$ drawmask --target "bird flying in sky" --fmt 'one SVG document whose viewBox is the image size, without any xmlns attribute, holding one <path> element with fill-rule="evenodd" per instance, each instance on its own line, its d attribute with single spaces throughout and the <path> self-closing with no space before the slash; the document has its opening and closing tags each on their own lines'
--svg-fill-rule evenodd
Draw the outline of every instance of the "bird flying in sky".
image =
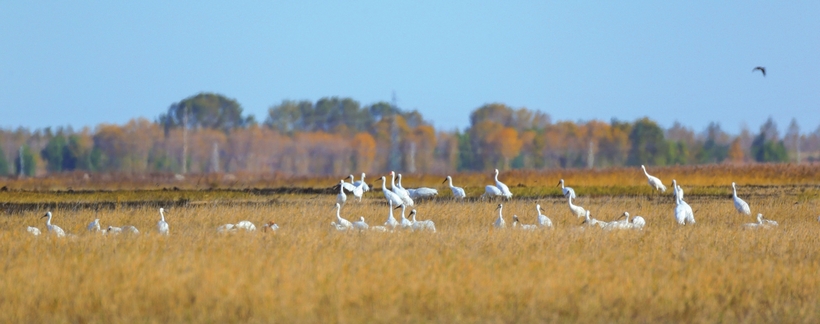
<svg viewBox="0 0 820 324">
<path fill-rule="evenodd" d="M 765 77 L 766 75 L 766 71 L 765 67 L 759 66 L 755 67 L 752 71 L 753 72 L 757 70 L 759 70 L 761 71 L 763 76 Z"/>
</svg>

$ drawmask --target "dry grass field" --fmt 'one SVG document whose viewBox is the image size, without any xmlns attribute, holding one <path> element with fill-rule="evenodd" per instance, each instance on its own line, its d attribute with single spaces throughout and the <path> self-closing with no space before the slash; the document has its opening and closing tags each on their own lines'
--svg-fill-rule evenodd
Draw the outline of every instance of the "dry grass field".
<svg viewBox="0 0 820 324">
<path fill-rule="evenodd" d="M 348 323 L 462 322 L 503 323 L 540 322 L 744 322 L 820 322 L 820 230 L 818 201 L 811 195 L 778 194 L 776 187 L 739 187 L 739 194 L 750 203 L 753 213 L 760 212 L 781 224 L 770 230 L 741 230 L 741 224 L 755 221 L 752 217 L 737 214 L 725 186 L 712 195 L 706 186 L 686 188 L 704 195 L 687 196 L 698 224 L 682 227 L 672 221 L 674 204 L 669 192 L 660 198 L 640 192 L 624 195 L 583 195 L 575 202 L 591 210 L 593 217 L 610 221 L 625 211 L 647 218 L 646 229 L 604 231 L 597 228 L 581 228 L 581 220 L 571 216 L 564 200 L 553 196 L 518 198 L 504 203 L 504 216 L 509 226 L 515 213 L 527 224 L 535 223 L 535 204 L 539 202 L 556 225 L 552 231 L 491 230 L 497 203 L 487 201 L 453 202 L 445 198 L 416 205 L 420 219 L 432 219 L 438 232 L 337 232 L 329 226 L 335 218 L 333 195 L 278 195 L 273 199 L 257 199 L 205 197 L 200 203 L 168 208 L 166 216 L 172 232 L 167 238 L 156 233 L 160 205 L 113 208 L 63 208 L 54 210 L 53 222 L 75 236 L 56 239 L 45 232 L 44 208 L 34 208 L 0 217 L 0 252 L 4 261 L 0 276 L 0 322 L 50 323 L 287 322 Z M 363 203 L 348 202 L 341 215 L 352 221 L 363 215 L 370 225 L 382 225 L 388 213 L 380 192 L 370 192 Z M 258 225 L 273 219 L 282 227 L 277 233 L 252 233 L 216 234 L 216 226 L 248 219 Z M 139 236 L 87 234 L 84 226 L 97 217 L 104 226 L 136 225 L 142 232 Z M 51 201 L 48 195 L 31 198 L 19 192 L 0 197 L 22 201 Z M 25 231 L 26 226 L 38 226 L 45 234 L 35 237 Z M 585 191 L 575 182 L 580 195 Z"/>
</svg>

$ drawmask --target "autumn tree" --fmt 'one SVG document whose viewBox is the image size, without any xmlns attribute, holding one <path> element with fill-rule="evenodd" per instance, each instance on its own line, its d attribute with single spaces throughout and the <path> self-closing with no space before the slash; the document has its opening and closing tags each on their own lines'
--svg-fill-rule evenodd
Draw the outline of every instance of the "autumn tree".
<svg viewBox="0 0 820 324">
<path fill-rule="evenodd" d="M 367 171 L 372 170 L 372 166 L 376 153 L 376 142 L 372 135 L 366 132 L 360 132 L 353 137 L 351 145 L 354 153 L 354 169 L 358 170 Z"/>
</svg>

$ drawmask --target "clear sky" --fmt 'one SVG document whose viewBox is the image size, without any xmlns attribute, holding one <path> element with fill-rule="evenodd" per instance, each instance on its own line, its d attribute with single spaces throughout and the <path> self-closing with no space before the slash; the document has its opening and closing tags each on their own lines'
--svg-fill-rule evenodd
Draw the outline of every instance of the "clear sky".
<svg viewBox="0 0 820 324">
<path fill-rule="evenodd" d="M 395 90 L 400 108 L 417 109 L 439 129 L 467 128 L 469 112 L 485 103 L 495 102 L 547 112 L 556 120 L 633 120 L 647 115 L 667 128 L 677 120 L 699 132 L 711 121 L 720 122 L 726 132 L 737 133 L 745 123 L 754 133 L 769 116 L 775 117 L 782 134 L 793 117 L 797 117 L 803 132 L 815 130 L 820 123 L 820 1 L 496 1 L 74 1 L 58 2 L 0 1 L 0 127 L 94 126 L 100 123 L 123 123 L 134 117 L 155 118 L 173 103 L 200 92 L 216 92 L 237 100 L 247 112 L 263 122 L 269 107 L 285 100 L 315 100 L 328 96 L 351 97 L 365 104 L 389 100 Z M 766 66 L 767 77 L 751 71 L 757 65 Z"/>
</svg>

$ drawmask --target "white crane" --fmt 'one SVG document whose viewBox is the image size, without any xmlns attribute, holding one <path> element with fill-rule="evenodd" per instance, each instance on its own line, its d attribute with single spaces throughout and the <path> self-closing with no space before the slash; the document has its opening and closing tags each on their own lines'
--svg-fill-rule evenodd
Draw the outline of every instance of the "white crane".
<svg viewBox="0 0 820 324">
<path fill-rule="evenodd" d="M 695 222 L 693 212 L 690 206 L 684 201 L 678 197 L 676 199 L 676 206 L 674 210 L 674 216 L 677 223 L 681 225 L 690 224 L 694 224 Z"/>
<path fill-rule="evenodd" d="M 109 226 L 106 232 L 110 234 L 119 234 L 123 231 L 121 227 L 119 227 Z"/>
<path fill-rule="evenodd" d="M 340 185 L 340 191 L 337 195 L 336 199 L 336 203 L 342 206 L 344 205 L 347 199 L 347 197 L 344 191 L 344 184 L 345 184 L 344 180 L 341 180 Z"/>
<path fill-rule="evenodd" d="M 384 225 L 385 228 L 390 228 L 388 229 L 393 230 L 400 225 L 399 224 L 399 223 L 395 218 L 393 214 L 393 206 L 392 202 L 389 202 L 389 212 L 388 217 Z"/>
<path fill-rule="evenodd" d="M 552 221 L 545 215 L 541 213 L 542 209 L 539 203 L 536 205 L 537 215 L 537 220 L 538 226 L 552 228 L 553 226 Z"/>
<path fill-rule="evenodd" d="M 407 208 L 403 205 L 400 207 L 402 208 L 401 219 L 400 225 L 402 229 L 412 229 L 412 222 L 406 218 L 405 213 L 405 209 Z"/>
<path fill-rule="evenodd" d="M 500 181 L 498 179 L 499 170 L 495 168 L 495 173 L 494 178 L 496 186 L 501 192 L 501 196 L 508 200 L 512 198 L 513 195 L 509 189 L 507 185 Z"/>
<path fill-rule="evenodd" d="M 162 235 L 168 235 L 169 233 L 169 226 L 164 217 L 164 208 L 160 208 L 159 210 L 161 215 L 161 220 L 157 222 L 157 228 L 158 232 Z"/>
<path fill-rule="evenodd" d="M 584 217 L 586 211 L 583 207 L 574 205 L 572 202 L 572 197 L 570 196 L 571 197 L 567 197 L 568 201 L 568 203 L 571 213 L 577 217 Z"/>
<path fill-rule="evenodd" d="M 502 196 L 502 192 L 497 186 L 493 185 L 489 185 L 485 186 L 485 192 L 481 197 L 482 199 L 487 198 L 492 198 L 498 196 Z"/>
<path fill-rule="evenodd" d="M 353 226 L 351 222 L 341 217 L 340 214 L 341 205 L 337 203 L 336 206 L 336 222 L 338 227 L 341 227 L 347 229 L 351 228 Z"/>
<path fill-rule="evenodd" d="M 584 216 L 585 218 L 581 225 L 594 226 L 598 226 L 602 228 L 604 228 L 608 224 L 610 223 L 600 221 L 596 219 L 591 217 L 590 212 L 589 210 L 586 210 Z"/>
<path fill-rule="evenodd" d="M 514 229 L 527 230 L 534 230 L 538 227 L 536 225 L 526 224 L 521 223 L 517 215 L 513 215 L 513 227 Z"/>
<path fill-rule="evenodd" d="M 457 187 L 453 186 L 451 176 L 448 175 L 445 179 L 443 183 L 449 181 L 449 186 L 452 192 L 454 198 L 458 199 L 462 199 L 466 197 L 466 195 L 464 189 L 460 187 Z"/>
<path fill-rule="evenodd" d="M 343 188 L 343 189 L 348 191 L 352 193 L 356 186 L 354 183 L 354 179 L 355 180 L 354 176 L 352 174 L 348 177 L 350 180 L 350 182 L 344 182 L 344 179 L 342 179 L 342 181 L 341 185 Z"/>
<path fill-rule="evenodd" d="M 673 196 L 676 201 L 679 197 L 682 200 L 684 200 L 684 194 L 683 190 L 677 183 L 675 179 L 673 179 L 672 184 L 673 192 Z"/>
<path fill-rule="evenodd" d="M 361 175 L 361 180 L 358 180 L 353 183 L 353 185 L 357 187 L 361 187 L 363 192 L 367 192 L 370 191 L 370 187 L 369 186 L 365 181 L 365 174 L 364 171 Z"/>
<path fill-rule="evenodd" d="M 666 188 L 661 181 L 661 180 L 656 177 L 653 176 L 648 174 L 644 165 L 641 165 L 641 167 L 648 180 L 648 184 L 653 188 L 658 191 L 665 192 Z"/>
<path fill-rule="evenodd" d="M 413 209 L 410 214 L 412 219 L 412 224 L 411 226 L 413 231 L 427 231 L 436 232 L 435 223 L 431 220 L 424 220 L 418 221 L 416 218 L 417 213 L 415 209 Z"/>
<path fill-rule="evenodd" d="M 58 237 L 63 237 L 66 235 L 63 229 L 56 225 L 52 225 L 51 222 L 52 218 L 52 214 L 50 211 L 40 218 L 46 218 L 47 216 L 47 230 Z"/>
<path fill-rule="evenodd" d="M 406 189 L 401 185 L 402 175 L 398 173 L 397 186 L 404 189 L 407 191 L 409 197 L 414 200 L 418 199 L 431 198 L 437 195 L 438 191 L 435 189 L 424 187 L 413 189 Z"/>
<path fill-rule="evenodd" d="M 559 183 L 557 184 L 561 186 L 563 195 L 566 197 L 576 198 L 576 195 L 574 189 L 570 187 L 565 187 L 564 184 L 564 179 L 560 179 Z"/>
<path fill-rule="evenodd" d="M 88 224 L 87 229 L 88 231 L 97 232 L 99 232 L 101 227 L 100 224 L 100 219 L 98 218 Z"/>
<path fill-rule="evenodd" d="M 733 181 L 732 183 L 733 193 L 733 197 L 734 205 L 736 209 L 739 213 L 747 215 L 751 215 L 751 213 L 749 205 L 743 200 L 737 196 L 736 187 L 735 183 Z"/>
<path fill-rule="evenodd" d="M 39 236 L 41 233 L 41 232 L 38 227 L 27 226 L 27 232 L 28 232 L 35 236 Z"/>
<path fill-rule="evenodd" d="M 256 231 L 256 226 L 251 222 L 247 220 L 243 220 L 235 224 L 235 228 L 239 229 L 243 229 L 246 231 Z"/>
<path fill-rule="evenodd" d="M 766 228 L 770 228 L 773 226 L 777 226 L 778 224 L 776 221 L 764 219 L 763 215 L 759 212 L 757 215 L 757 223 L 747 223 L 742 225 L 743 228 L 747 229 Z"/>
<path fill-rule="evenodd" d="M 494 227 L 501 229 L 505 228 L 506 227 L 506 223 L 504 219 L 502 214 L 503 206 L 502 204 L 499 204 L 497 208 L 499 212 L 497 220 L 494 223 Z"/>
<path fill-rule="evenodd" d="M 387 201 L 391 203 L 395 206 L 397 207 L 404 206 L 404 203 L 400 196 L 393 192 L 386 189 L 386 177 L 383 176 L 379 179 L 383 181 L 382 186 L 382 191 Z"/>
<path fill-rule="evenodd" d="M 400 186 L 396 186 L 396 173 L 393 171 L 391 171 L 391 189 L 401 200 L 403 205 L 412 206 L 414 205 L 414 201 L 410 198 L 408 193 L 405 189 Z"/>
<path fill-rule="evenodd" d="M 643 229 L 646 223 L 644 218 L 641 216 L 636 216 L 632 218 L 631 223 L 630 223 L 629 218 L 629 214 L 628 212 L 624 212 L 625 218 L 626 216 L 627 222 L 631 224 L 631 228 L 638 229 Z"/>
<path fill-rule="evenodd" d="M 352 222 L 352 228 L 360 230 L 367 230 L 369 227 L 365 220 L 363 216 L 360 216 L 360 220 L 358 221 Z"/>
</svg>

